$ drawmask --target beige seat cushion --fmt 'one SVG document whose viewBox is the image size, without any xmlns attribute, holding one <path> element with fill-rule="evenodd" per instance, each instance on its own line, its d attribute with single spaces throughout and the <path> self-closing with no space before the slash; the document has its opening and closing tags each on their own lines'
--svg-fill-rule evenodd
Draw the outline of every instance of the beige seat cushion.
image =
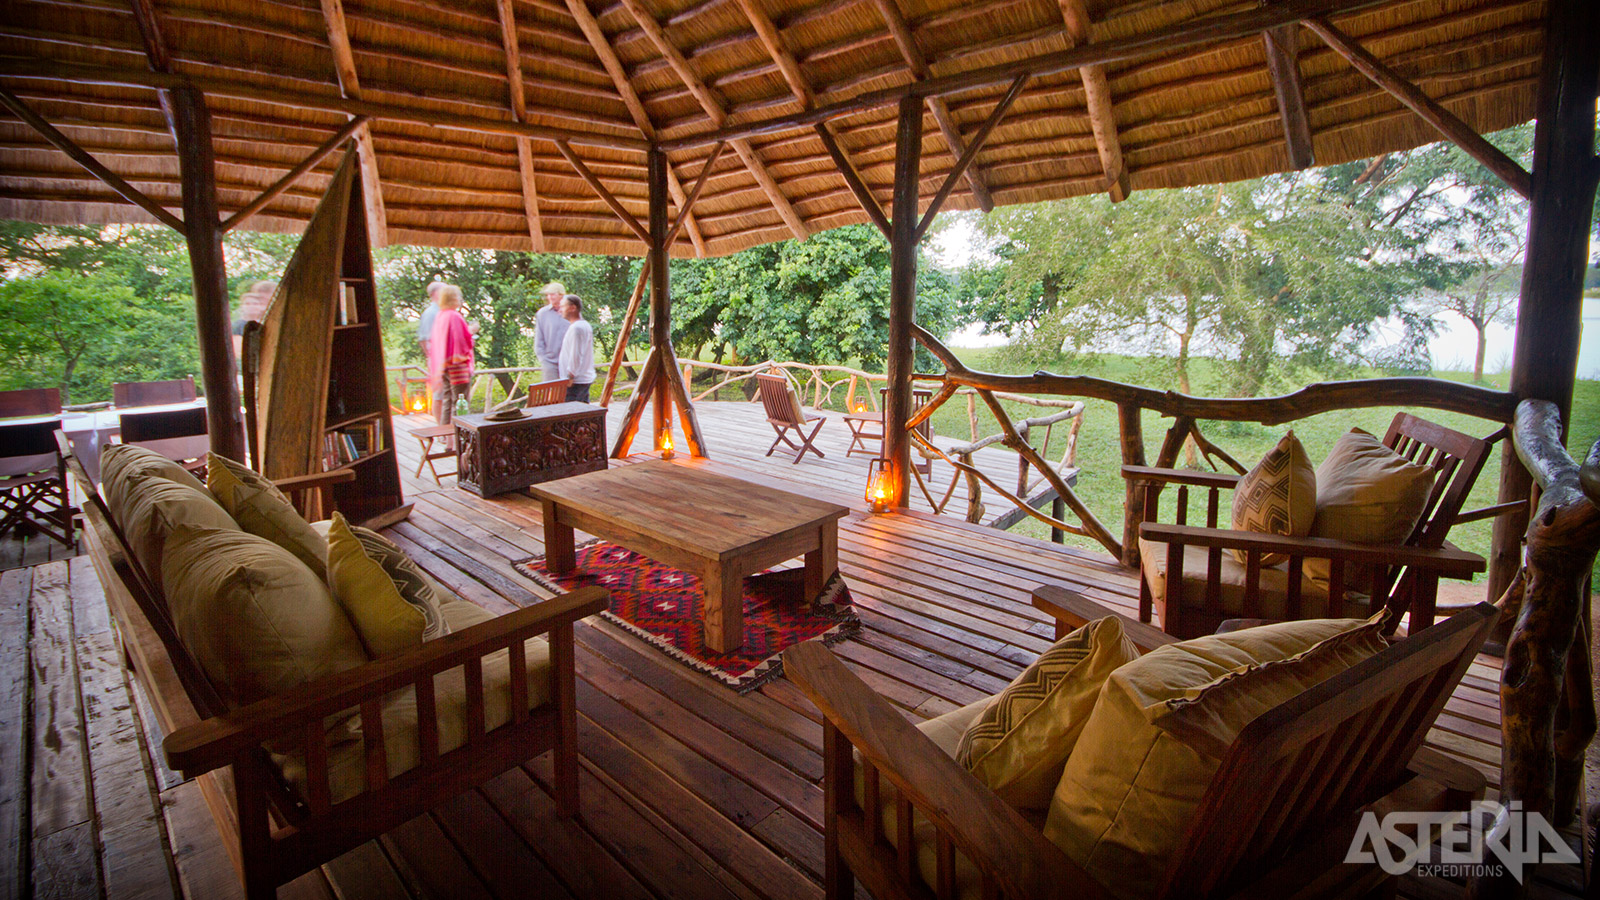
<svg viewBox="0 0 1600 900">
<path fill-rule="evenodd" d="M 1285 622 L 1163 646 L 1118 669 L 1108 681 L 1056 789 L 1043 833 L 1115 896 L 1131 899 L 1154 894 L 1219 764 L 1218 754 L 1258 715 L 1385 648 L 1379 622 L 1354 619 Z M 1178 731 L 1191 737 L 1187 742 L 1163 726 L 1167 716 L 1177 717 Z"/>
<path fill-rule="evenodd" d="M 1339 439 L 1317 471 L 1317 512 L 1310 535 L 1362 543 L 1398 545 L 1407 540 L 1423 512 L 1436 475 L 1433 469 L 1410 462 L 1369 433 L 1354 428 Z M 1313 560 L 1307 562 L 1306 574 L 1326 588 L 1330 576 L 1327 560 Z M 1345 573 L 1345 583 L 1364 587 L 1371 583 L 1370 567 L 1348 567 Z"/>
<path fill-rule="evenodd" d="M 175 463 L 144 448 L 115 444 L 105 447 L 102 453 L 103 494 L 112 517 L 120 528 L 133 556 L 158 587 L 164 585 L 163 556 L 172 532 L 181 525 L 237 532 L 237 524 L 196 479 Z"/>
<path fill-rule="evenodd" d="M 234 517 L 241 529 L 272 541 L 292 553 L 321 577 L 326 578 L 328 549 L 326 539 L 309 524 L 269 480 L 239 463 L 212 453 L 207 453 L 207 487 L 221 505 Z"/>
<path fill-rule="evenodd" d="M 1069 633 L 1045 651 L 997 696 L 963 736 L 955 758 L 1001 798 L 1017 809 L 1047 809 L 1063 768 L 1093 708 L 1103 683 L 1117 667 L 1138 657 L 1138 651 L 1124 633 L 1118 618 L 1108 616 Z"/>
<path fill-rule="evenodd" d="M 328 583 L 337 602 L 350 618 L 370 657 L 379 658 L 403 651 L 448 633 L 448 628 L 439 611 L 439 600 L 429 580 L 409 558 L 389 541 L 370 529 L 350 526 L 341 513 L 335 512 L 328 528 Z"/>
<path fill-rule="evenodd" d="M 1219 603 L 1224 614 L 1231 616 L 1243 616 L 1247 568 L 1224 552 L 1220 557 L 1219 576 Z M 1183 582 L 1183 608 L 1203 609 L 1209 566 L 1207 548 L 1192 546 L 1185 546 Z M 1139 543 L 1143 576 L 1158 606 L 1167 602 L 1167 543 L 1140 538 Z M 1287 565 L 1280 564 L 1260 570 L 1260 618 L 1286 619 Z M 1327 616 L 1328 585 L 1325 581 L 1320 583 L 1308 576 L 1312 561 L 1304 561 L 1300 618 L 1314 618 Z M 1341 615 L 1364 617 L 1371 601 L 1366 595 L 1347 590 Z"/>
<path fill-rule="evenodd" d="M 393 778 L 416 767 L 420 760 L 417 701 L 413 689 L 406 688 L 385 696 L 382 707 L 385 752 L 389 776 Z M 466 733 L 466 692 L 463 670 L 456 668 L 434 677 L 440 753 L 445 753 L 464 745 Z M 329 784 L 332 801 L 338 803 L 365 792 L 365 757 L 362 743 L 357 739 L 334 743 L 329 750 Z M 506 650 L 485 657 L 483 670 L 485 727 L 491 730 L 510 721 L 510 664 Z M 525 642 L 529 709 L 544 705 L 551 697 L 549 647 L 542 636 Z M 453 632 L 494 619 L 494 615 L 451 594 L 441 604 L 441 616 Z M 307 776 L 302 753 L 274 755 L 287 781 L 302 796 L 306 796 Z M 331 739 L 338 742 L 347 733 L 357 738 L 363 733 L 359 715 L 343 730 L 335 731 Z"/>
<path fill-rule="evenodd" d="M 1310 533 L 1316 513 L 1317 488 L 1316 473 L 1303 446 L 1291 429 L 1237 484 L 1232 497 L 1232 529 L 1292 537 L 1302 537 Z M 1266 554 L 1261 559 L 1262 566 L 1271 566 L 1288 560 L 1284 554 Z M 1234 549 L 1229 552 L 1239 563 L 1247 563 L 1246 551 Z"/>
<path fill-rule="evenodd" d="M 218 530 L 184 525 L 176 529 L 168 543 L 162 575 L 175 628 L 179 637 L 227 701 L 242 705 L 284 692 L 312 680 L 365 664 L 369 660 L 352 626 L 320 578 L 286 550 L 261 537 L 234 530 Z"/>
</svg>

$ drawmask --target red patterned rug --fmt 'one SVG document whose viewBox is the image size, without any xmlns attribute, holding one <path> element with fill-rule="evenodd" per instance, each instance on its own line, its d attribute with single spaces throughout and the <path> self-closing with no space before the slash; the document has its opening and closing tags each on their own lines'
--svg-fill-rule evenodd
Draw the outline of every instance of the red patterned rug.
<svg viewBox="0 0 1600 900">
<path fill-rule="evenodd" d="M 819 637 L 829 644 L 844 639 L 859 628 L 859 620 L 850 607 L 850 593 L 842 578 L 836 573 L 817 599 L 804 598 L 803 568 L 749 575 L 744 581 L 743 646 L 730 653 L 718 653 L 703 643 L 703 596 L 699 577 L 664 565 L 625 548 L 603 541 L 592 541 L 576 549 L 577 568 L 563 576 L 550 575 L 541 556 L 512 563 L 520 571 L 552 591 L 567 591 L 594 584 L 610 590 L 610 609 L 603 615 L 690 667 L 714 677 L 744 694 L 782 675 L 780 652 L 797 643 Z"/>
</svg>

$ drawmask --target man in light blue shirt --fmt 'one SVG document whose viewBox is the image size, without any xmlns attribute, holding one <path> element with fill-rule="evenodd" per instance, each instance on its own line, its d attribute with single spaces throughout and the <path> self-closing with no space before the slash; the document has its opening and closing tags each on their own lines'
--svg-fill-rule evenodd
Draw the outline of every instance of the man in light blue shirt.
<svg viewBox="0 0 1600 900">
<path fill-rule="evenodd" d="M 544 286 L 543 295 L 547 305 L 536 313 L 535 338 L 535 351 L 541 365 L 543 382 L 560 379 L 558 359 L 569 324 L 561 312 L 562 299 L 566 294 L 565 286 L 558 282 L 552 282 Z"/>
<path fill-rule="evenodd" d="M 591 326 L 582 316 L 582 304 L 579 296 L 567 294 L 561 302 L 560 313 L 569 326 L 564 336 L 559 355 L 558 366 L 558 377 L 571 380 L 565 399 L 569 402 L 587 403 L 595 376 L 593 349 L 594 340 Z"/>
<path fill-rule="evenodd" d="M 429 283 L 426 290 L 429 302 L 419 318 L 417 329 L 417 338 L 423 357 L 425 368 L 429 368 L 431 364 L 429 353 L 432 332 L 434 321 L 439 309 L 437 299 L 438 292 L 447 285 L 439 280 Z"/>
</svg>

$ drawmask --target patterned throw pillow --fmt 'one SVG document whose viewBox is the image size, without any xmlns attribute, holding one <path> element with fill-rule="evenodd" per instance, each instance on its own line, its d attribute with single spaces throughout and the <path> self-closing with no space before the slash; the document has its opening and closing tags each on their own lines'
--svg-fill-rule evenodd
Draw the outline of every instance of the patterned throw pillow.
<svg viewBox="0 0 1600 900">
<path fill-rule="evenodd" d="M 1303 447 L 1291 429 L 1236 486 L 1232 504 L 1232 527 L 1236 530 L 1303 538 L 1310 533 L 1317 513 L 1317 475 Z M 1284 554 L 1265 554 L 1260 561 L 1263 566 L 1275 565 L 1288 559 Z M 1247 563 L 1247 553 L 1236 548 L 1233 553 L 1240 563 Z"/>
<path fill-rule="evenodd" d="M 329 557 L 328 574 L 334 597 L 348 614 L 370 656 L 377 658 L 404 651 L 450 632 L 440 612 L 438 596 L 425 574 L 391 542 L 369 529 L 350 526 L 341 514 L 335 511 L 328 533 Z"/>
<path fill-rule="evenodd" d="M 1106 617 L 1079 628 L 1057 641 L 995 698 L 960 738 L 956 760 L 1016 809 L 1046 810 L 1056 785 L 1105 681 L 1116 668 L 1139 657 L 1116 617 Z"/>
</svg>

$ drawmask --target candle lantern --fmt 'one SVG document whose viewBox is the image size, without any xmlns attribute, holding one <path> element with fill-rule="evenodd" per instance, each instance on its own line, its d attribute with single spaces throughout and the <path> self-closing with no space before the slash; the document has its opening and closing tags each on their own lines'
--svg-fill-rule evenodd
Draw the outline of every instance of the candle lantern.
<svg viewBox="0 0 1600 900">
<path fill-rule="evenodd" d="M 670 460 L 674 458 L 675 454 L 670 432 L 662 435 L 659 449 L 661 459 L 666 460 Z"/>
<path fill-rule="evenodd" d="M 886 459 L 876 458 L 870 461 L 865 499 L 873 513 L 883 513 L 889 510 L 890 483 Z"/>
</svg>

